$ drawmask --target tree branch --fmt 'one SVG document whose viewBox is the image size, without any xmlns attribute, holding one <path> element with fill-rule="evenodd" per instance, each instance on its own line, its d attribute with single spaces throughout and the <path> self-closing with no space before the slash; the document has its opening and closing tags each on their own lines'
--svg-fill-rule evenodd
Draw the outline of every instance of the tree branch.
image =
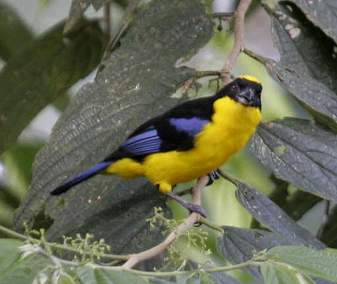
<svg viewBox="0 0 337 284">
<path fill-rule="evenodd" d="M 158 255 L 166 250 L 177 237 L 193 227 L 194 224 L 200 220 L 200 215 L 196 213 L 191 213 L 185 220 L 182 224 L 181 224 L 172 232 L 167 236 L 165 240 L 156 246 L 142 252 L 135 254 L 131 255 L 127 262 L 124 263 L 123 268 L 130 269 L 139 263 L 143 261 L 151 258 Z M 192 191 L 192 201 L 194 204 L 201 205 L 201 200 L 202 190 L 207 184 L 209 180 L 209 176 L 204 176 L 199 179 L 197 184 L 195 186 Z"/>
<path fill-rule="evenodd" d="M 226 60 L 224 67 L 221 72 L 224 83 L 229 83 L 230 79 L 231 72 L 235 65 L 239 55 L 244 48 L 244 26 L 245 16 L 248 9 L 252 1 L 253 0 L 241 0 L 234 15 L 234 44 L 231 51 Z"/>
</svg>

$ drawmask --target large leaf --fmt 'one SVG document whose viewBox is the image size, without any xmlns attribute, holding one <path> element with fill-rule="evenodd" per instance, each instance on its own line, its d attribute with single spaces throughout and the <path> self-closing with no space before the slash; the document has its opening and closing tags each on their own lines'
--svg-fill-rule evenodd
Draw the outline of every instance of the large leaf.
<svg viewBox="0 0 337 284">
<path fill-rule="evenodd" d="M 50 197 L 49 192 L 58 185 L 106 156 L 115 149 L 136 126 L 150 117 L 158 114 L 177 103 L 171 96 L 180 84 L 191 76 L 194 71 L 186 68 L 178 69 L 174 67 L 178 59 L 194 54 L 196 50 L 205 45 L 212 35 L 212 23 L 206 15 L 204 8 L 198 0 L 177 0 L 173 1 L 153 0 L 141 10 L 121 42 L 121 47 L 113 52 L 94 82 L 83 87 L 72 104 L 66 110 L 54 129 L 49 142 L 39 154 L 35 163 L 32 182 L 28 198 L 17 214 L 15 222 L 17 227 L 21 227 L 25 220 L 32 224 L 45 216 L 54 220 L 48 232 L 49 239 L 58 239 L 64 234 L 92 231 L 97 237 L 103 237 L 112 247 L 115 252 L 128 251 L 136 252 L 159 241 L 149 229 L 145 219 L 152 215 L 154 206 L 164 206 L 165 199 L 144 178 L 127 182 L 112 176 L 98 176 L 82 184 L 61 198 Z"/>
<path fill-rule="evenodd" d="M 294 221 L 279 207 L 266 196 L 262 193 L 240 182 L 236 191 L 236 195 L 241 204 L 261 223 L 274 232 L 280 235 L 291 244 L 299 244 L 308 245 L 317 248 L 321 248 L 325 247 L 324 244 L 311 235 L 310 232 L 300 226 Z"/>
<path fill-rule="evenodd" d="M 10 239 L 0 239 L 0 275 L 4 274 L 6 270 L 10 268 L 20 257 L 20 252 L 18 248 L 19 246 L 23 244 L 23 242 L 21 241 Z"/>
<path fill-rule="evenodd" d="M 266 263 L 268 264 L 262 264 L 261 267 L 261 273 L 263 274 L 264 280 L 266 284 L 314 284 L 315 282 L 305 276 L 294 269 L 290 267 L 278 265 L 270 264 Z"/>
<path fill-rule="evenodd" d="M 335 80 L 337 76 L 337 55 L 334 41 L 328 37 L 318 28 L 313 25 L 297 7 L 289 2 L 281 2 L 282 5 L 276 5 L 274 10 L 268 10 L 272 14 L 273 26 L 273 40 L 280 53 L 281 59 L 278 63 L 272 60 L 262 59 L 270 74 L 286 89 L 298 99 L 301 103 L 308 110 L 320 121 L 327 124 L 333 129 L 337 130 L 337 98 L 336 94 L 337 88 L 337 81 Z"/>
<path fill-rule="evenodd" d="M 326 199 L 337 201 L 337 142 L 336 135 L 306 120 L 287 118 L 287 119 L 271 122 L 260 126 L 249 148 L 261 162 L 264 165 L 271 169 L 276 176 L 293 184 L 297 187 L 303 190 Z"/>
<path fill-rule="evenodd" d="M 111 271 L 99 269 L 95 269 L 89 266 L 85 266 L 83 267 L 79 267 L 76 271 L 81 284 L 88 284 L 86 283 L 95 284 L 115 284 L 113 283 L 124 284 L 132 283 L 139 284 L 145 284 L 150 283 L 146 279 L 131 273 L 124 271 Z"/>
<path fill-rule="evenodd" d="M 283 238 L 278 234 L 264 230 L 252 229 L 244 229 L 226 226 L 224 228 L 224 232 L 223 236 L 219 237 L 218 242 L 218 249 L 222 255 L 231 262 L 237 264 L 248 260 L 252 258 L 256 253 L 265 249 L 271 248 L 275 246 L 291 244 L 289 241 Z M 260 280 L 261 276 L 258 268 L 254 267 L 249 267 L 247 270 Z"/>
<path fill-rule="evenodd" d="M 321 278 L 327 280 L 333 281 L 337 282 L 337 272 L 336 268 L 337 264 L 337 251 L 334 249 L 330 249 L 316 250 L 305 247 L 299 246 L 282 246 L 276 247 L 268 251 L 268 258 L 274 261 L 286 263 L 292 266 L 301 272 L 312 276 Z"/>
<path fill-rule="evenodd" d="M 315 1 L 297 0 L 289 0 L 298 6 L 312 22 L 328 35 L 332 38 L 337 42 L 337 2 L 334 0 Z"/>
<path fill-rule="evenodd" d="M 1 87 L 0 100 L 0 131 L 1 135 L 0 144 L 0 153 L 13 144 L 20 133 L 36 114 L 80 79 L 92 71 L 98 63 L 102 53 L 102 34 L 96 23 L 83 22 L 82 30 L 75 34 L 70 38 L 65 39 L 62 35 L 62 30 L 63 24 L 57 26 L 48 32 L 10 60 L 0 74 L 0 83 Z"/>
<path fill-rule="evenodd" d="M 0 58 L 6 61 L 21 50 L 26 46 L 32 42 L 33 38 L 31 31 L 28 29 L 24 23 L 12 9 L 4 3 L 0 2 Z"/>
<path fill-rule="evenodd" d="M 0 275 L 0 284 L 6 284 L 10 283 L 17 284 L 22 284 L 33 283 L 33 281 L 36 277 L 40 271 L 47 267 L 48 265 L 52 265 L 50 260 L 46 257 L 38 254 L 34 254 L 22 259 L 16 261 L 2 273 Z"/>
</svg>

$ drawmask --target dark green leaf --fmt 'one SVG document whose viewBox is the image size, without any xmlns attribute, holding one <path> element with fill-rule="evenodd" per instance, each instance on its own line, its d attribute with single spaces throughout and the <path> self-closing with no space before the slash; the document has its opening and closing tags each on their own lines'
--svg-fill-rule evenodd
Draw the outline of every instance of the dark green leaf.
<svg viewBox="0 0 337 284">
<path fill-rule="evenodd" d="M 337 98 L 336 94 L 337 88 L 337 82 L 335 79 L 337 75 L 337 55 L 334 41 L 328 37 L 318 28 L 313 25 L 297 7 L 289 2 L 286 4 L 280 5 L 276 5 L 275 9 L 271 12 L 273 16 L 273 41 L 280 52 L 281 58 L 280 62 L 275 62 L 271 60 L 263 60 L 270 74 L 278 81 L 304 105 L 314 116 L 318 120 L 336 130 L 337 128 Z"/>
<path fill-rule="evenodd" d="M 236 195 L 241 204 L 261 223 L 266 226 L 274 232 L 279 234 L 286 240 L 287 240 L 292 244 L 299 244 L 308 245 L 317 248 L 325 247 L 323 243 L 322 243 L 314 237 L 306 230 L 300 226 L 294 221 L 291 218 L 266 196 L 260 192 L 240 182 L 236 191 Z"/>
<path fill-rule="evenodd" d="M 320 122 L 328 126 L 335 131 L 337 131 L 337 97 L 334 92 L 325 85 L 304 74 L 301 74 L 297 71 L 289 69 L 276 62 L 271 62 L 266 64 L 268 70 L 275 79 L 280 82 L 283 87 L 295 96 L 306 109 Z"/>
<path fill-rule="evenodd" d="M 62 33 L 62 25 L 59 25 L 34 42 L 17 56 L 10 60 L 0 74 L 0 83 L 1 87 L 0 100 L 0 131 L 1 135 L 0 144 L 0 153 L 13 144 L 20 133 L 35 116 L 38 112 L 51 102 L 58 96 L 63 94 L 66 90 L 83 77 L 93 70 L 98 63 L 102 53 L 102 35 L 97 23 L 89 23 L 87 22 L 83 24 L 83 29 L 71 38 L 63 38 Z"/>
<path fill-rule="evenodd" d="M 281 246 L 279 247 L 275 247 L 268 251 L 268 258 L 274 261 L 281 262 L 288 264 L 292 266 L 301 272 L 309 275 L 314 277 L 318 277 L 327 280 L 333 281 L 337 281 L 337 250 L 328 248 L 320 250 L 315 250 L 307 247 L 297 246 Z"/>
<path fill-rule="evenodd" d="M 32 32 L 28 28 L 24 23 L 12 9 L 8 6 L 2 2 L 0 2 L 0 56 L 5 62 L 12 57 L 32 42 L 33 38 Z"/>
<path fill-rule="evenodd" d="M 298 6 L 305 13 L 306 17 L 323 31 L 337 42 L 337 2 L 334 0 L 315 1 L 299 0 L 289 0 Z"/>
<path fill-rule="evenodd" d="M 172 1 L 156 0 L 151 2 L 141 10 L 121 42 L 121 47 L 114 51 L 97 77 L 95 82 L 84 86 L 74 101 L 66 110 L 54 129 L 48 145 L 37 155 L 30 192 L 28 197 L 16 216 L 16 226 L 20 228 L 25 220 L 31 223 L 38 220 L 37 215 L 51 217 L 54 221 L 48 232 L 49 238 L 56 239 L 65 234 L 80 232 L 92 232 L 99 238 L 103 238 L 111 245 L 114 252 L 135 252 L 150 246 L 162 239 L 162 235 L 150 232 L 145 219 L 153 214 L 153 206 L 164 206 L 165 198 L 151 185 L 143 179 L 132 180 L 127 182 L 112 176 L 98 176 L 82 184 L 68 194 L 59 198 L 50 197 L 49 192 L 62 182 L 110 154 L 135 127 L 149 118 L 162 112 L 180 101 L 170 97 L 180 85 L 193 74 L 193 70 L 185 68 L 177 69 L 175 65 L 178 59 L 194 54 L 200 48 L 207 43 L 212 34 L 212 23 L 206 15 L 203 7 L 198 0 L 176 0 Z"/>
<path fill-rule="evenodd" d="M 337 142 L 336 135 L 330 132 L 325 130 L 311 122 L 306 120 L 286 118 L 288 119 L 271 122 L 267 124 L 263 124 L 259 127 L 250 147 L 250 149 L 261 162 L 264 165 L 271 169 L 276 176 L 293 184 L 300 189 L 329 200 L 337 201 Z"/>
<path fill-rule="evenodd" d="M 250 259 L 258 252 L 265 249 L 271 248 L 275 246 L 282 245 L 291 244 L 289 241 L 283 238 L 279 235 L 275 233 L 269 232 L 265 230 L 249 229 L 244 229 L 226 226 L 224 229 L 224 234 L 218 240 L 218 248 L 221 254 L 232 263 L 237 264 L 246 261 Z M 254 267 L 249 267 L 247 270 L 260 280 L 261 276 L 258 268 Z"/>
</svg>

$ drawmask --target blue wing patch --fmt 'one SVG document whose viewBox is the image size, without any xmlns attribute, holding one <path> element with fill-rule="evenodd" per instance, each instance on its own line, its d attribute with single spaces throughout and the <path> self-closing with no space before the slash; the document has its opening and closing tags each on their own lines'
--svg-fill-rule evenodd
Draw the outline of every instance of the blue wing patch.
<svg viewBox="0 0 337 284">
<path fill-rule="evenodd" d="M 193 118 L 170 118 L 169 120 L 170 124 L 174 126 L 178 131 L 182 131 L 188 133 L 190 136 L 194 136 L 198 134 L 202 129 L 205 125 L 209 123 L 209 120 L 195 117 Z"/>
<path fill-rule="evenodd" d="M 134 155 L 138 156 L 139 155 L 144 155 L 153 153 L 158 152 L 160 151 L 161 143 L 162 142 L 158 134 L 157 130 L 152 127 L 147 129 L 143 132 L 139 134 L 133 136 L 127 139 L 121 146 L 121 147 Z"/>
</svg>

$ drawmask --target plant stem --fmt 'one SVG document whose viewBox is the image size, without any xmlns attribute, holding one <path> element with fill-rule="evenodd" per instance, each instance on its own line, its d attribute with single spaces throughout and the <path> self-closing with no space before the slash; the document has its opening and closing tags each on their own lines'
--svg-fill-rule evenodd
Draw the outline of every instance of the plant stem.
<svg viewBox="0 0 337 284">
<path fill-rule="evenodd" d="M 87 264 L 94 268 L 103 269 L 101 270 L 120 271 L 124 271 L 136 274 L 142 276 L 164 277 L 182 275 L 190 274 L 194 272 L 197 272 L 199 270 L 191 271 L 170 271 L 166 272 L 158 271 L 150 272 L 152 271 L 144 271 L 133 269 L 129 269 L 122 266 L 104 266 L 93 264 Z M 223 272 L 235 270 L 239 269 L 244 268 L 251 265 L 259 265 L 260 263 L 255 261 L 252 259 L 245 262 L 239 263 L 241 264 L 223 266 L 219 267 L 215 267 L 203 269 L 204 272 Z"/>
<path fill-rule="evenodd" d="M 228 56 L 222 71 L 222 77 L 224 82 L 227 83 L 230 81 L 230 76 L 231 72 L 234 67 L 239 56 L 241 52 L 244 48 L 244 26 L 245 16 L 248 9 L 252 1 L 253 0 L 241 0 L 234 15 L 235 19 L 234 26 L 234 44 Z"/>
<path fill-rule="evenodd" d="M 25 236 L 25 235 L 19 233 L 0 225 L 0 232 L 2 232 L 10 236 L 24 241 L 28 240 L 36 244 L 40 244 L 41 240 L 34 238 Z M 51 248 L 63 250 L 71 252 L 78 254 L 84 254 L 88 255 L 91 253 L 84 252 L 80 252 L 80 251 L 76 249 L 63 244 L 51 242 L 44 242 L 47 246 Z M 117 260 L 127 260 L 129 257 L 129 255 L 124 255 L 108 254 L 104 254 L 103 253 L 102 258 Z"/>
<path fill-rule="evenodd" d="M 1 225 L 0 226 L 0 232 L 1 232 L 12 237 L 22 240 L 27 240 L 27 237 L 24 235 L 16 232 Z"/>
</svg>

